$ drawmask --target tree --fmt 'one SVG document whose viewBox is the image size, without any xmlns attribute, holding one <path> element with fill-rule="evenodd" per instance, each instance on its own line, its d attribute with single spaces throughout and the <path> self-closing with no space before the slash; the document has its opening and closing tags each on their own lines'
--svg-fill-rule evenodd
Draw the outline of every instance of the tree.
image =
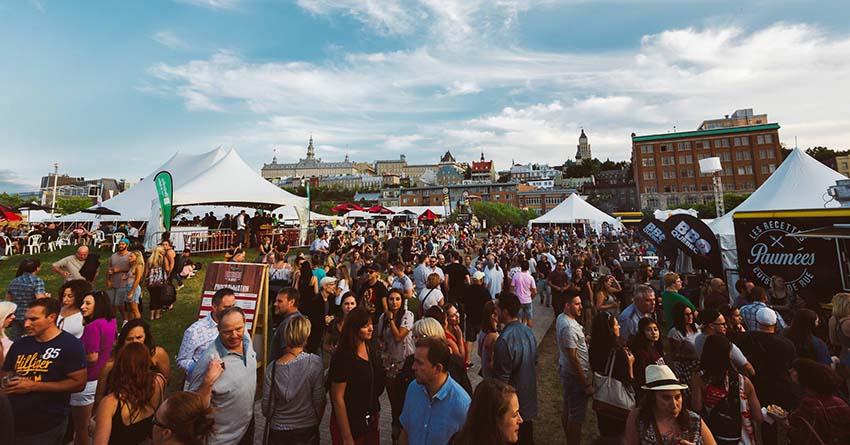
<svg viewBox="0 0 850 445">
<path fill-rule="evenodd" d="M 472 204 L 472 213 L 481 221 L 486 220 L 489 227 L 490 226 L 506 224 L 511 224 L 517 226 L 525 226 L 529 220 L 537 216 L 533 211 L 520 209 L 506 204 L 486 202 L 477 202 Z"/>
<path fill-rule="evenodd" d="M 59 213 L 66 215 L 78 212 L 92 206 L 92 200 L 86 197 L 58 197 L 56 201 L 56 207 Z"/>
<path fill-rule="evenodd" d="M 17 195 L 8 194 L 4 192 L 5 193 L 0 193 L 0 204 L 8 207 L 13 208 L 17 207 L 26 203 L 26 201 Z"/>
</svg>

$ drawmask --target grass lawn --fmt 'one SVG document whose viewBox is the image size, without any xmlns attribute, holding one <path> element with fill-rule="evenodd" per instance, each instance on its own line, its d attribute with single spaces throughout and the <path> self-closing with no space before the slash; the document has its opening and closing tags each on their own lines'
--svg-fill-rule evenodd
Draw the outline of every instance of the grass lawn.
<svg viewBox="0 0 850 445">
<path fill-rule="evenodd" d="M 545 335 L 538 348 L 538 415 L 534 422 L 534 435 L 536 444 L 562 444 L 566 443 L 565 435 L 560 421 L 563 405 L 562 390 L 558 372 L 558 360 L 559 356 L 554 323 Z M 582 444 L 589 444 L 599 436 L 595 412 L 591 409 L 589 403 L 586 417 L 582 431 Z"/>
<path fill-rule="evenodd" d="M 185 329 L 195 321 L 197 316 L 206 268 L 204 267 L 196 276 L 184 282 L 185 287 L 178 292 L 177 300 L 172 311 L 165 313 L 161 319 L 151 322 L 155 343 L 163 348 L 168 352 L 172 362 L 170 388 L 175 389 L 183 379 L 182 372 L 173 363 L 179 348 Z M 69 246 L 54 252 L 45 252 L 35 255 L 43 262 L 38 276 L 44 280 L 48 292 L 56 298 L 63 279 L 51 270 L 52 263 L 75 252 L 77 246 Z M 5 289 L 13 278 L 19 264 L 27 255 L 17 255 L 0 263 L 0 285 L 5 295 Z M 91 250 L 101 256 L 101 265 L 95 285 L 95 289 L 106 289 L 106 275 L 107 261 L 112 252 L 107 250 Z M 217 254 L 193 255 L 192 259 L 205 265 L 215 261 L 223 261 L 223 252 Z M 143 286 L 143 300 L 145 309 L 141 315 L 148 321 L 148 310 L 149 296 Z M 257 254 L 256 250 L 249 250 L 246 257 L 253 260 Z"/>
</svg>

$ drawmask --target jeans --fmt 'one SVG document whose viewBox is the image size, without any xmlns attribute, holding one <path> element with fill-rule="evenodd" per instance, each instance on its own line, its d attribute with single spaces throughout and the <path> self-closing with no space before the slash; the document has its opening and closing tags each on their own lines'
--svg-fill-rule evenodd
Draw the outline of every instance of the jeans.
<svg viewBox="0 0 850 445">
<path fill-rule="evenodd" d="M 552 297 L 551 290 L 546 279 L 537 279 L 537 288 L 542 304 L 549 305 L 552 303 Z"/>
<path fill-rule="evenodd" d="M 31 435 L 24 435 L 18 432 L 15 436 L 15 445 L 62 445 L 64 436 L 68 422 L 66 417 L 60 424 L 48 430 L 35 433 Z"/>
</svg>

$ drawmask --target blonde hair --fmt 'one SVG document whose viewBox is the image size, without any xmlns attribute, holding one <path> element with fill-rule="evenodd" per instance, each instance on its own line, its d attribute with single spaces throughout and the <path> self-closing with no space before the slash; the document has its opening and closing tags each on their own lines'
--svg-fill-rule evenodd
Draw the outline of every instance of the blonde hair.
<svg viewBox="0 0 850 445">
<path fill-rule="evenodd" d="M 136 259 L 131 265 L 131 269 L 139 268 L 140 266 L 143 270 L 145 265 L 144 262 L 144 257 L 141 251 L 132 251 L 131 252 L 136 258 Z"/>
<path fill-rule="evenodd" d="M 339 273 L 339 278 L 345 281 L 348 285 L 349 289 L 352 288 L 353 281 L 350 275 L 350 270 L 343 264 L 339 264 L 336 269 Z"/>
<path fill-rule="evenodd" d="M 446 340 L 445 330 L 442 325 L 436 320 L 434 318 L 426 317 L 415 322 L 413 326 L 412 332 L 415 337 L 435 337 Z"/>
<path fill-rule="evenodd" d="M 841 292 L 834 295 L 832 299 L 832 314 L 838 319 L 840 319 L 850 315 L 850 293 Z"/>
<path fill-rule="evenodd" d="M 0 301 L 0 339 L 6 339 L 5 330 L 1 328 L 3 323 L 9 315 L 13 314 L 17 309 L 17 304 L 9 301 Z"/>
<path fill-rule="evenodd" d="M 149 258 L 149 265 L 152 267 L 159 267 L 163 265 L 163 259 L 165 250 L 160 244 L 154 248 L 150 257 Z"/>
<path fill-rule="evenodd" d="M 302 315 L 298 316 L 295 316 L 290 319 L 284 331 L 283 336 L 285 346 L 289 348 L 302 347 L 306 344 L 311 332 L 311 321 Z"/>
<path fill-rule="evenodd" d="M 680 278 L 678 274 L 674 272 L 669 272 L 663 276 L 663 281 L 665 288 L 674 285 L 679 278 Z"/>
<path fill-rule="evenodd" d="M 426 280 L 426 286 L 428 289 L 432 289 L 437 288 L 440 284 L 440 278 L 439 274 L 435 273 L 430 273 L 432 274 L 429 274 Z"/>
</svg>

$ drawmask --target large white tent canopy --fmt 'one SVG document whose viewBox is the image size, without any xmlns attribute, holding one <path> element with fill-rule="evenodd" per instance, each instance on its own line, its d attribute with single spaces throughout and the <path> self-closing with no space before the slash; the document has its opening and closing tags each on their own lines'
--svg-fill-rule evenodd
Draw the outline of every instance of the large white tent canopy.
<svg viewBox="0 0 850 445">
<path fill-rule="evenodd" d="M 181 172 L 170 171 L 174 182 L 172 202 L 172 206 L 211 205 L 242 206 L 267 210 L 272 210 L 282 206 L 292 206 L 296 211 L 301 226 L 303 242 L 309 222 L 308 200 L 285 191 L 265 180 L 254 170 L 244 162 L 235 150 L 231 149 L 201 172 L 178 185 L 175 177 Z M 156 233 L 165 231 L 161 224 L 161 215 L 157 196 L 155 192 L 148 200 L 149 218 L 145 247 L 152 247 L 156 242 Z"/>
<path fill-rule="evenodd" d="M 150 216 L 151 200 L 158 198 L 153 179 L 159 171 L 169 171 L 172 175 L 173 188 L 175 190 L 206 170 L 225 156 L 226 152 L 221 147 L 209 152 L 196 155 L 177 153 L 162 165 L 144 178 L 137 184 L 126 191 L 115 196 L 103 202 L 102 206 L 120 212 L 120 216 L 112 216 L 100 217 L 92 214 L 80 212 L 57 218 L 58 221 L 67 222 L 90 222 L 96 219 L 113 221 L 148 221 Z"/>
<path fill-rule="evenodd" d="M 615 218 L 596 208 L 592 205 L 588 203 L 578 195 L 573 192 L 569 197 L 545 214 L 529 222 L 529 227 L 534 224 L 588 224 L 596 230 L 601 231 L 603 223 L 607 223 L 613 228 L 621 228 L 622 224 Z"/>
<path fill-rule="evenodd" d="M 772 175 L 754 192 L 734 209 L 723 216 L 712 221 L 709 226 L 717 236 L 719 241 L 725 269 L 737 269 L 737 253 L 733 220 L 733 213 L 740 211 L 807 209 L 831 207 L 840 207 L 837 201 L 831 200 L 827 193 L 830 186 L 834 186 L 837 180 L 847 179 L 842 175 L 822 164 L 799 148 L 795 148 Z"/>
</svg>

